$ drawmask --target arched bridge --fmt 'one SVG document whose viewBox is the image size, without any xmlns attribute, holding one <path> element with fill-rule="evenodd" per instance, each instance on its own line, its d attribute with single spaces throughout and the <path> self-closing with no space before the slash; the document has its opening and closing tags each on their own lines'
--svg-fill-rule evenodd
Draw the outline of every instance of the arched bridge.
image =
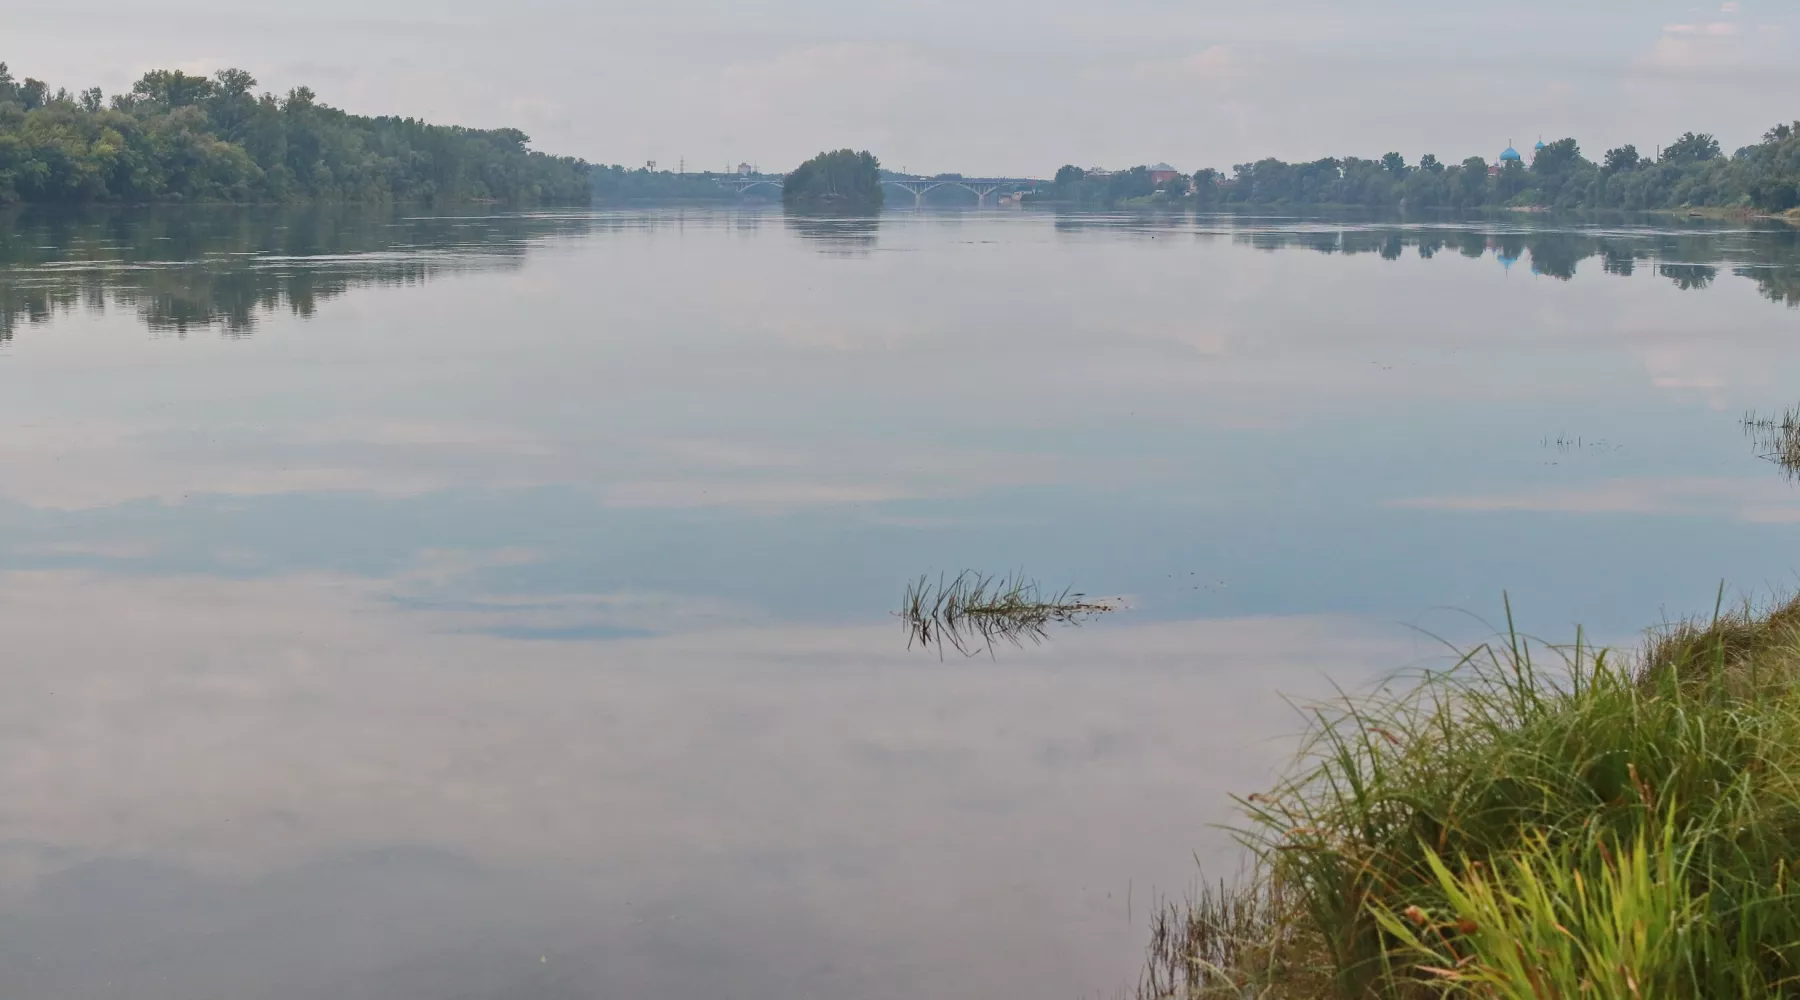
<svg viewBox="0 0 1800 1000">
<path fill-rule="evenodd" d="M 926 194 L 940 187 L 957 187 L 976 195 L 978 205 L 985 206 L 995 193 L 1010 193 L 1026 190 L 1034 190 L 1041 182 L 1034 179 L 1014 178 L 972 178 L 944 176 L 934 178 L 888 177 L 881 181 L 882 185 L 901 188 L 914 196 L 916 206 L 921 205 Z M 717 178 L 717 183 L 740 194 L 762 186 L 778 191 L 784 188 L 784 177 L 758 177 L 733 176 Z"/>
<path fill-rule="evenodd" d="M 760 177 L 728 176 L 715 179 L 717 183 L 738 193 L 742 194 L 759 186 L 766 186 L 780 192 L 784 187 L 784 177 Z"/>
<path fill-rule="evenodd" d="M 1015 178 L 969 178 L 945 176 L 936 178 L 886 178 L 881 182 L 885 185 L 898 187 L 914 195 L 916 205 L 921 205 L 926 194 L 940 187 L 958 187 L 977 195 L 978 205 L 986 205 L 990 196 L 998 192 L 1009 193 L 1029 189 L 1035 189 L 1039 182 L 1035 180 Z"/>
</svg>

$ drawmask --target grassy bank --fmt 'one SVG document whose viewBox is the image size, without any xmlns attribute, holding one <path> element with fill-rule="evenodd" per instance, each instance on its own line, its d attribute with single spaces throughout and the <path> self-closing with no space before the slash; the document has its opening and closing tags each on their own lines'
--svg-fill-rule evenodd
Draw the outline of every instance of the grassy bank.
<svg viewBox="0 0 1800 1000">
<path fill-rule="evenodd" d="M 1476 650 L 1454 665 L 1313 711 L 1311 733 L 1294 771 L 1273 790 L 1241 799 L 1244 840 L 1256 857 L 1255 873 L 1244 886 L 1220 887 L 1160 916 L 1139 997 L 1404 998 L 1450 995 L 1514 1000 L 1800 996 L 1800 723 L 1800 600 L 1658 631 L 1636 655 L 1536 645 L 1514 635 Z"/>
</svg>

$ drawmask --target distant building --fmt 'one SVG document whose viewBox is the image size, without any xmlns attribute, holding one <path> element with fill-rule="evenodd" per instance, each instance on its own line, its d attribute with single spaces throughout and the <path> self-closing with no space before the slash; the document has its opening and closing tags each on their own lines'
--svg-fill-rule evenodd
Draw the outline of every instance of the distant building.
<svg viewBox="0 0 1800 1000">
<path fill-rule="evenodd" d="M 1114 172 L 1100 167 L 1093 167 L 1084 171 L 1084 177 L 1087 179 L 1106 179 L 1112 177 Z"/>
<path fill-rule="evenodd" d="M 1152 184 L 1161 185 L 1182 176 L 1181 172 L 1165 162 L 1160 162 L 1148 168 Z"/>
<path fill-rule="evenodd" d="M 747 177 L 755 173 L 753 166 L 747 163 L 741 163 L 736 167 L 736 173 L 740 176 Z"/>
</svg>

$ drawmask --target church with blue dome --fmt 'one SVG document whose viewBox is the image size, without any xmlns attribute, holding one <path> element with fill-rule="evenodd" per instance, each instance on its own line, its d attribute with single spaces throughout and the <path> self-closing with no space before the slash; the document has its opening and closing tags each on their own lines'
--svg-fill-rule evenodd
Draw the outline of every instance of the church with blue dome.
<svg viewBox="0 0 1800 1000">
<path fill-rule="evenodd" d="M 1512 162 L 1525 163 L 1523 156 L 1514 148 L 1509 140 L 1508 146 L 1503 150 L 1498 159 L 1501 164 Z M 1546 144 L 1540 139 L 1533 148 L 1534 155 L 1546 148 Z"/>
</svg>

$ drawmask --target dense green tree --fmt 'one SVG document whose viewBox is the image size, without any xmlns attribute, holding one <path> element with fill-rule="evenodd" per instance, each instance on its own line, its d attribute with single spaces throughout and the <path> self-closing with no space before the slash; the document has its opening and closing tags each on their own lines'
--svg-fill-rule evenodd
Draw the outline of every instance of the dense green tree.
<svg viewBox="0 0 1800 1000">
<path fill-rule="evenodd" d="M 20 84 L 0 62 L 0 202 L 86 202 L 346 200 L 584 202 L 590 198 L 588 164 L 529 151 L 525 135 L 513 129 L 479 130 L 429 125 L 412 119 L 356 116 L 318 103 L 310 90 L 296 87 L 285 99 L 254 94 L 256 80 L 244 70 L 224 70 L 210 79 L 169 70 L 150 71 L 107 107 L 98 88 L 72 94 L 29 79 Z"/>
<path fill-rule="evenodd" d="M 191 76 L 181 71 L 154 70 L 147 73 L 134 85 L 130 96 L 134 104 L 147 104 L 166 110 L 194 105 L 214 92 L 214 82 L 204 77 Z M 225 70 L 219 76 L 242 73 L 238 70 Z"/>
<path fill-rule="evenodd" d="M 1680 162 L 1685 161 L 1706 161 L 1719 157 L 1721 150 L 1720 145 L 1716 138 L 1709 134 L 1697 134 L 1691 131 L 1686 133 L 1662 150 L 1662 159 L 1666 161 Z"/>
<path fill-rule="evenodd" d="M 804 163 L 786 178 L 783 194 L 784 205 L 818 210 L 855 211 L 879 210 L 883 203 L 879 160 L 870 152 L 842 149 L 832 152 L 823 152 Z"/>
<path fill-rule="evenodd" d="M 1223 177 L 1216 169 L 1204 168 L 1194 174 L 1192 180 L 1192 192 L 1197 204 L 1203 208 L 1211 208 L 1219 203 L 1221 194 L 1220 183 Z"/>
<path fill-rule="evenodd" d="M 1127 170 L 1107 173 L 1091 173 L 1071 166 L 1059 169 L 1048 191 L 1039 193 L 1038 198 L 1055 202 L 1102 206 L 1110 206 L 1125 202 L 1155 198 L 1160 201 L 1198 199 L 1203 204 L 1210 204 L 1211 185 L 1207 194 L 1189 195 L 1187 177 L 1177 177 L 1162 185 L 1158 185 L 1145 165 Z"/>
<path fill-rule="evenodd" d="M 1546 145 L 1537 152 L 1530 169 L 1541 176 L 1564 176 L 1592 166 L 1581 154 L 1577 141 L 1572 138 L 1566 138 Z"/>
<path fill-rule="evenodd" d="M 1603 169 L 1606 173 L 1611 174 L 1637 169 L 1643 161 L 1635 145 L 1629 144 L 1606 151 L 1603 161 Z"/>
<path fill-rule="evenodd" d="M 1484 158 L 1477 156 L 1473 156 L 1465 159 L 1460 166 L 1458 175 L 1455 179 L 1456 190 L 1454 204 L 1458 207 L 1471 207 L 1485 204 L 1488 199 L 1489 179 L 1489 167 Z"/>
<path fill-rule="evenodd" d="M 1539 206 L 1567 209 L 1648 210 L 1703 207 L 1779 213 L 1800 207 L 1800 122 L 1770 128 L 1760 143 L 1723 156 L 1715 136 L 1687 132 L 1652 161 L 1641 156 L 1635 146 L 1627 145 L 1608 150 L 1601 165 L 1585 159 L 1575 138 L 1562 139 L 1539 148 L 1530 166 L 1510 160 L 1493 169 L 1479 156 L 1448 166 L 1429 153 L 1409 168 L 1401 153 L 1388 153 L 1377 161 L 1345 156 L 1292 164 L 1272 158 L 1235 165 L 1229 178 L 1209 169 L 1195 173 L 1191 192 L 1178 200 L 1200 207 L 1295 205 L 1473 209 L 1512 206 Z M 1150 195 L 1149 186 L 1134 187 L 1132 170 L 1099 178 L 1066 166 L 1042 197 L 1050 201 L 1081 204 L 1112 204 Z M 1166 200 L 1177 192 L 1164 192 L 1159 198 Z"/>
</svg>

